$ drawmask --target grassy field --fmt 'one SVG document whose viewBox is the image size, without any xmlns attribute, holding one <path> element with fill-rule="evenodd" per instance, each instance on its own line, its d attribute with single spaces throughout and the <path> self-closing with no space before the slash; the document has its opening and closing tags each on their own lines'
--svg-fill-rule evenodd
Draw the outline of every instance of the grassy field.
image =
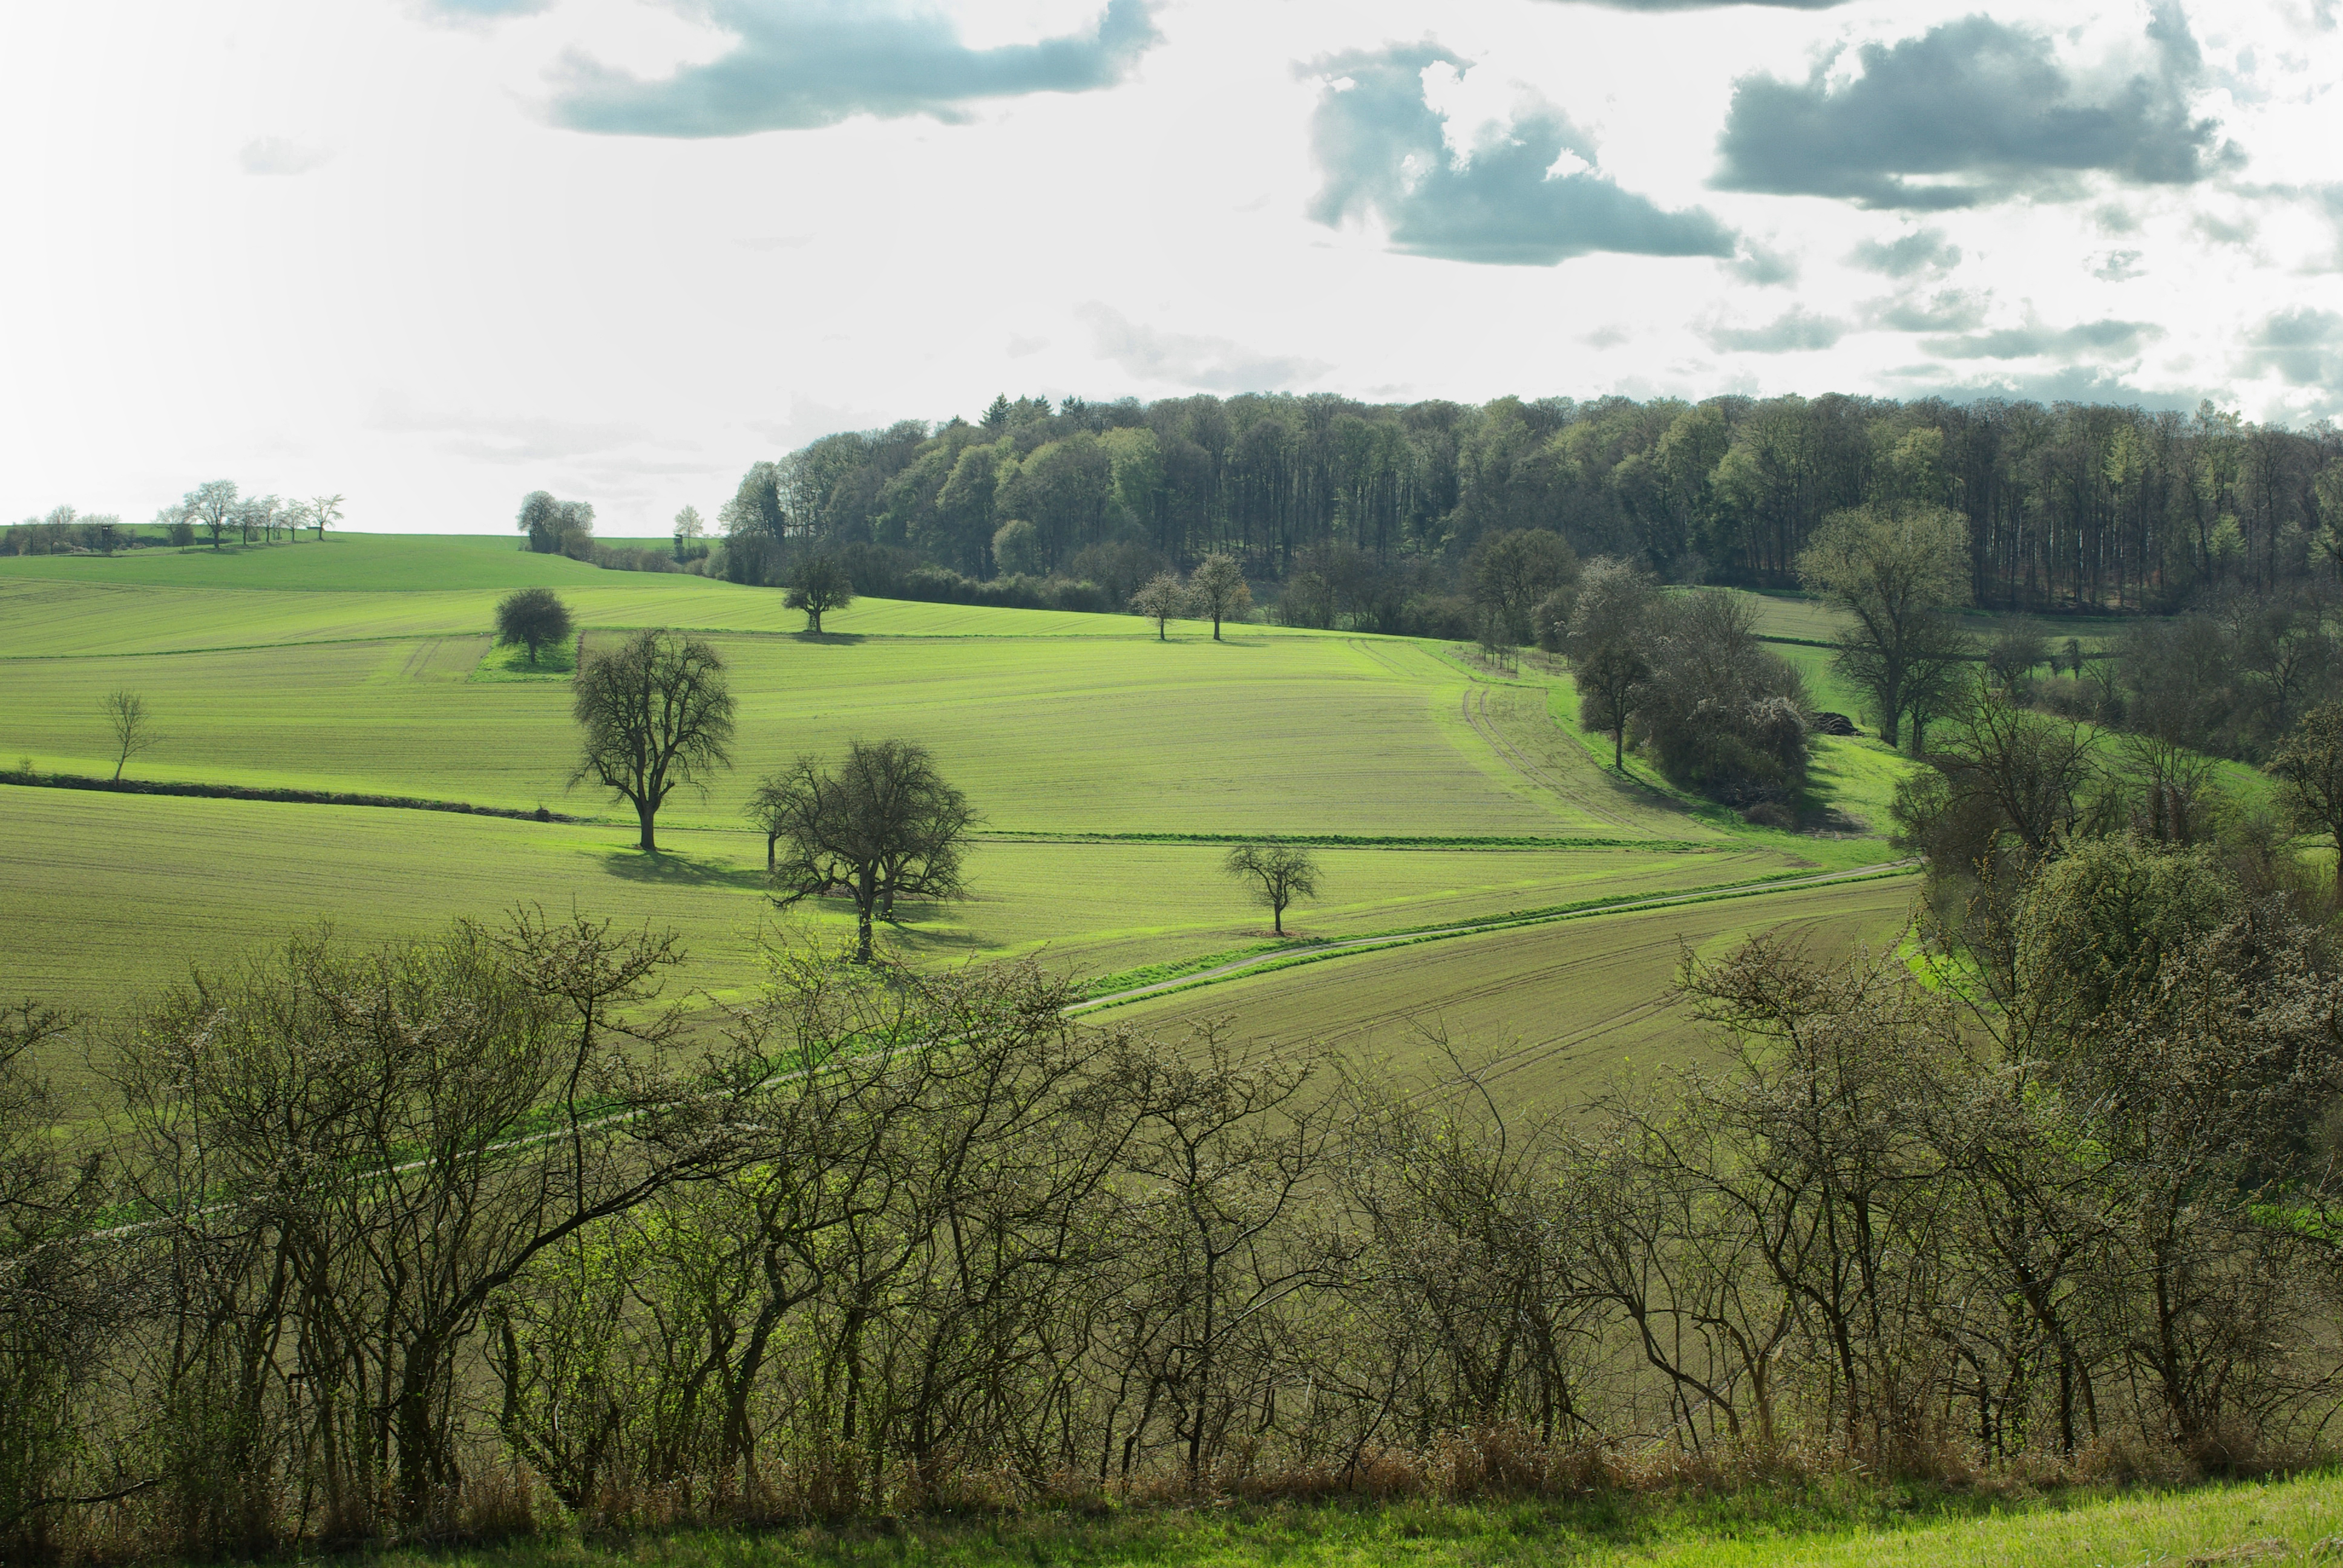
<svg viewBox="0 0 2343 1568">
<path fill-rule="evenodd" d="M 1803 943 L 1819 958 L 1845 955 L 1859 943 L 1877 950 L 1894 944 L 1909 920 L 1918 884 L 1913 877 L 1896 877 L 1805 890 L 1795 890 L 1578 919 L 1429 941 L 1360 957 L 1339 957 L 1113 1007 L 1106 1016 L 1158 1032 L 1177 1033 L 1198 1022 L 1225 1019 L 1238 1037 L 1270 1042 L 1331 1045 L 1363 1059 L 1432 1067 L 1445 1040 L 1489 1068 L 1518 1098 L 1550 1101 L 1578 1097 L 1700 1054 L 1705 1042 L 1689 1022 L 1673 987 L 1685 951 L 1714 957 L 1764 931 Z"/>
<path fill-rule="evenodd" d="M 1202 1509 L 1130 1509 L 1098 1517 L 1056 1513 L 908 1520 L 892 1529 L 698 1532 L 588 1543 L 552 1537 L 498 1548 L 392 1551 L 367 1559 L 387 1568 L 852 1568 L 909 1563 L 944 1568 L 1013 1563 L 1081 1568 L 1153 1564 L 1161 1568 L 1367 1568 L 1371 1565 L 1566 1564 L 1581 1568 L 2118 1568 L 2127 1565 L 2250 1563 L 2268 1568 L 2337 1559 L 2317 1548 L 2343 1530 L 2343 1482 L 2324 1474 L 2293 1480 L 2127 1493 L 2077 1492 L 2044 1497 L 2002 1496 L 1985 1492 L 1927 1492 L 1864 1485 L 1595 1497 L 1550 1504 L 1240 1505 Z"/>
<path fill-rule="evenodd" d="M 1267 921 L 1217 869 L 1232 835 L 1378 839 L 1321 849 L 1324 894 L 1294 912 L 1304 938 L 1344 938 L 1869 865 L 1893 854 L 1878 837 L 1767 831 L 1670 789 L 1643 768 L 1614 773 L 1603 739 L 1580 734 L 1569 682 L 1534 661 L 1505 676 L 1433 643 L 1242 626 L 1218 644 L 1191 625 L 1162 643 L 1141 619 L 866 600 L 830 617 L 832 636 L 806 638 L 778 593 L 677 575 L 608 573 L 490 539 L 349 537 L 262 549 L 0 559 L 0 768 L 26 758 L 41 772 L 110 773 L 99 699 L 122 688 L 144 696 L 165 738 L 131 765 L 135 778 L 437 798 L 583 816 L 575 826 L 385 809 L 0 789 L 0 989 L 115 1011 L 200 960 L 216 963 L 321 919 L 364 940 L 530 903 L 677 927 L 696 955 L 685 984 L 723 996 L 753 980 L 760 931 L 844 931 L 842 909 L 774 910 L 760 893 L 761 847 L 738 812 L 757 775 L 802 752 L 833 754 L 851 737 L 922 739 L 985 816 L 968 903 L 907 910 L 894 940 L 922 962 L 1035 955 L 1056 971 L 1084 977 L 1187 964 L 1261 947 Z M 729 659 L 740 711 L 735 770 L 662 812 L 660 857 L 637 854 L 624 808 L 566 783 L 574 741 L 565 658 L 537 672 L 488 638 L 495 599 L 516 582 L 557 585 L 593 638 L 654 623 L 702 628 Z M 1410 996 L 1453 1010 L 1443 968 L 1411 951 L 1325 967 L 1361 978 L 1357 1018 L 1330 1013 L 1322 980 L 1255 980 L 1319 997 L 1306 1015 L 1383 1040 Z M 1517 1002 L 1462 1012 L 1474 1032 L 1535 1035 L 1592 923 L 1502 950 Z M 1900 763 L 1853 741 L 1817 745 L 1817 804 L 1876 825 Z M 1666 946 L 1674 925 L 1644 919 L 1621 941 Z M 1852 903 L 1864 930 L 1894 923 L 1867 893 Z"/>
</svg>

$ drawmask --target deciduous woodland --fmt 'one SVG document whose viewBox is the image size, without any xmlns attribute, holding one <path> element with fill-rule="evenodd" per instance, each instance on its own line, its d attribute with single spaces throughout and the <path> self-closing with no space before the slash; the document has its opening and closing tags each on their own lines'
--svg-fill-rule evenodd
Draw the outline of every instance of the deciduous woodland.
<svg viewBox="0 0 2343 1568">
<path fill-rule="evenodd" d="M 1005 573 L 1114 583 L 1113 608 L 1150 574 L 1111 558 L 1132 546 L 1179 564 L 1226 550 L 1261 577 L 1366 575 L 1339 608 L 1360 625 L 1398 631 L 1407 598 L 1447 585 L 1383 575 L 1406 564 L 1458 559 L 1484 536 L 1526 528 L 1556 529 L 1581 554 L 1639 558 L 1664 581 L 1791 586 L 1813 533 L 1831 513 L 1865 504 L 1918 501 L 1952 507 L 1968 522 L 1970 593 L 1978 605 L 2005 608 L 2169 608 L 2210 580 L 2237 580 L 2265 591 L 2328 558 L 2343 520 L 2343 437 L 2255 426 L 2206 404 L 2193 415 L 2097 405 L 1887 400 L 1841 396 L 1702 401 L 1502 397 L 1480 407 L 1447 402 L 1375 406 L 1326 395 L 1091 403 L 998 398 L 979 423 L 906 421 L 879 431 L 832 435 L 748 473 L 720 518 L 734 543 L 718 568 L 747 581 L 772 575 L 769 541 L 882 547 L 974 579 Z M 1018 521 L 1031 525 L 1002 559 L 995 535 Z"/>
</svg>

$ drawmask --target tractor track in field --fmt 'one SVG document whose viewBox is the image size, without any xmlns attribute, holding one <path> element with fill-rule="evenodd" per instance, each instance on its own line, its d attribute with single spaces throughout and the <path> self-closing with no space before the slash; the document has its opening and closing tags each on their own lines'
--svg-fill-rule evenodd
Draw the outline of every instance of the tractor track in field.
<svg viewBox="0 0 2343 1568">
<path fill-rule="evenodd" d="M 1622 815 L 1575 795 L 1503 734 L 1486 710 L 1487 688 L 1476 685 L 1466 688 L 1461 709 L 1467 725 L 1496 751 L 1501 760 L 1529 780 L 1552 791 L 1559 798 L 1600 820 L 1634 831 L 1644 831 L 1643 826 Z"/>
<path fill-rule="evenodd" d="M 1402 947 L 1426 941 L 1680 905 L 1760 896 L 1871 879 L 1906 870 L 1919 862 L 1906 859 L 1843 870 L 1694 891 L 1628 899 L 1544 916 L 1500 917 L 1419 930 L 1311 943 L 1255 955 L 1188 974 L 1088 999 L 1063 1010 L 1070 1017 L 1121 1003 L 1238 978 L 1262 969 Z"/>
</svg>

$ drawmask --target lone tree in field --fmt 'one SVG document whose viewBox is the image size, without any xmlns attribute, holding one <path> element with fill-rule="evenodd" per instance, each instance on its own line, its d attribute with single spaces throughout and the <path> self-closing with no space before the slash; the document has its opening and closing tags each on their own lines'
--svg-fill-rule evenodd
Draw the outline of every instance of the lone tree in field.
<svg viewBox="0 0 2343 1568">
<path fill-rule="evenodd" d="M 501 645 L 525 645 L 530 665 L 536 665 L 541 647 L 563 641 L 572 630 L 572 618 L 565 604 L 552 589 L 540 586 L 518 589 L 506 597 L 498 607 L 498 642 Z"/>
<path fill-rule="evenodd" d="M 1166 628 L 1169 619 L 1184 616 L 1191 608 L 1192 595 L 1187 584 L 1174 573 L 1165 572 L 1155 577 L 1141 587 L 1131 599 L 1131 608 L 1140 614 L 1156 619 L 1160 640 L 1168 640 Z"/>
<path fill-rule="evenodd" d="M 960 792 L 943 779 L 924 746 L 891 739 L 872 743 L 852 741 L 843 764 L 833 773 L 817 757 L 802 756 L 789 769 L 768 779 L 752 798 L 749 814 L 769 833 L 769 872 L 780 907 L 837 889 L 854 898 L 858 915 L 858 960 L 868 962 L 872 955 L 874 919 L 890 918 L 897 897 L 963 898 L 962 852 L 976 815 Z M 773 846 L 784 851 L 772 860 Z"/>
<path fill-rule="evenodd" d="M 1300 899 L 1316 897 L 1318 869 L 1312 856 L 1302 847 L 1273 844 L 1241 846 L 1231 850 L 1223 861 L 1225 874 L 1252 882 L 1249 891 L 1254 901 L 1272 911 L 1273 931 L 1282 936 L 1282 910 Z"/>
<path fill-rule="evenodd" d="M 2265 768 L 2280 780 L 2286 812 L 2298 828 L 2325 836 L 2338 850 L 2337 897 L 2343 901 L 2343 706 L 2327 703 L 2308 711 L 2285 737 Z"/>
<path fill-rule="evenodd" d="M 323 542 L 327 528 L 338 524 L 342 519 L 342 507 L 345 498 L 339 494 L 312 498 L 308 504 L 307 515 L 308 522 L 315 528 L 317 542 Z"/>
<path fill-rule="evenodd" d="M 152 718 L 140 696 L 125 689 L 112 692 L 100 703 L 118 756 L 114 779 L 119 781 L 130 757 L 158 743 L 160 737 L 155 729 Z"/>
<path fill-rule="evenodd" d="M 720 656 L 706 642 L 661 628 L 639 632 L 615 648 L 587 653 L 576 673 L 573 714 L 585 731 L 581 758 L 569 780 L 570 786 L 589 779 L 632 804 L 639 816 L 639 849 L 655 853 L 654 816 L 674 789 L 682 783 L 700 786 L 719 768 L 729 766 L 735 709 Z"/>
<path fill-rule="evenodd" d="M 1242 619 L 1251 608 L 1251 594 L 1238 562 L 1227 554 L 1216 553 L 1206 557 L 1196 568 L 1189 581 L 1189 589 L 1197 612 L 1212 619 L 1214 640 L 1220 640 L 1222 619 Z"/>
<path fill-rule="evenodd" d="M 1865 506 L 1833 514 L 1816 531 L 1797 561 L 1801 580 L 1851 618 L 1837 642 L 1837 668 L 1873 696 L 1882 739 L 1896 746 L 1902 719 L 1912 704 L 1911 680 L 1916 667 L 1945 641 L 1941 612 L 1968 600 L 1968 526 L 1959 514 L 1938 505 Z"/>
<path fill-rule="evenodd" d="M 787 608 L 804 611 L 808 618 L 807 631 L 820 635 L 823 613 L 850 606 L 855 595 L 844 568 L 831 555 L 813 554 L 801 558 L 790 571 L 784 603 Z"/>
</svg>

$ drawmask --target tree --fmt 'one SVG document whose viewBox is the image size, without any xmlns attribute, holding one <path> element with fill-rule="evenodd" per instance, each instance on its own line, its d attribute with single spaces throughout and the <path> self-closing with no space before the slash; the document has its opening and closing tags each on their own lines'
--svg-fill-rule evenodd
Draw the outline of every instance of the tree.
<svg viewBox="0 0 2343 1568">
<path fill-rule="evenodd" d="M 784 604 L 787 608 L 801 610 L 808 616 L 808 631 L 819 636 L 824 612 L 850 606 L 855 596 L 846 570 L 835 558 L 824 552 L 801 557 L 790 571 Z"/>
<path fill-rule="evenodd" d="M 237 487 L 233 481 L 218 480 L 204 483 L 186 494 L 181 505 L 182 515 L 196 526 L 208 532 L 212 548 L 218 550 L 225 531 L 237 518 Z"/>
<path fill-rule="evenodd" d="M 1134 610 L 1157 621 L 1160 640 L 1168 640 L 1167 628 L 1169 619 L 1184 616 L 1192 607 L 1192 595 L 1188 586 L 1176 573 L 1165 572 L 1151 579 L 1131 597 L 1131 604 Z"/>
<path fill-rule="evenodd" d="M 654 816 L 679 784 L 704 785 L 711 772 L 729 764 L 736 704 L 727 687 L 724 660 L 709 644 L 659 627 L 637 633 L 613 650 L 588 652 L 575 675 L 574 717 L 585 730 L 581 757 L 568 781 L 571 786 L 589 779 L 632 804 L 639 814 L 641 850 L 655 853 Z"/>
<path fill-rule="evenodd" d="M 674 523 L 675 532 L 678 538 L 688 541 L 699 539 L 705 532 L 704 521 L 695 507 L 687 504 L 675 515 Z"/>
<path fill-rule="evenodd" d="M 1624 733 L 1635 709 L 1637 691 L 1653 673 L 1645 645 L 1655 593 L 1648 578 L 1630 563 L 1604 556 L 1587 564 L 1561 638 L 1582 702 L 1581 721 L 1589 727 L 1610 730 L 1614 740 L 1614 768 L 1624 768 Z"/>
<path fill-rule="evenodd" d="M 776 903 L 785 908 L 807 898 L 840 889 L 854 898 L 858 917 L 858 961 L 871 960 L 874 918 L 890 918 L 897 897 L 965 897 L 961 860 L 968 832 L 978 818 L 960 792 L 944 780 L 924 746 L 890 739 L 874 743 L 852 741 L 842 767 L 833 773 L 809 754 L 765 781 L 751 800 L 750 813 L 769 833 L 769 861 L 773 846 L 785 843 L 789 851 L 769 869 Z"/>
<path fill-rule="evenodd" d="M 528 537 L 528 548 L 538 553 L 564 553 L 579 559 L 590 553 L 594 512 L 591 503 L 558 500 L 548 492 L 538 489 L 525 498 L 517 518 L 517 528 Z"/>
<path fill-rule="evenodd" d="M 1802 581 L 1853 619 L 1838 639 L 1837 668 L 1872 693 L 1882 739 L 1893 747 L 1911 699 L 1906 688 L 1923 648 L 1942 641 L 1938 622 L 1944 608 L 1967 602 L 1967 525 L 1959 514 L 1940 506 L 1921 505 L 1861 507 L 1834 514 L 1817 529 L 1797 562 Z"/>
<path fill-rule="evenodd" d="M 130 757 L 158 743 L 160 737 L 153 728 L 152 717 L 140 696 L 126 689 L 117 689 L 104 699 L 101 704 L 118 755 L 114 779 L 118 781 Z"/>
<path fill-rule="evenodd" d="M 1580 573 L 1576 555 L 1558 534 L 1544 528 L 1512 530 L 1483 538 L 1473 550 L 1467 567 L 1473 599 L 1500 617 L 1506 635 L 1516 644 L 1532 640 L 1532 611 L 1542 600 L 1574 581 Z"/>
<path fill-rule="evenodd" d="M 1031 520 L 1013 518 L 1001 524 L 993 533 L 992 552 L 996 570 L 1011 575 L 1031 575 L 1040 568 L 1040 546 L 1038 531 Z"/>
<path fill-rule="evenodd" d="M 308 509 L 308 520 L 316 530 L 318 542 L 323 542 L 327 527 L 338 524 L 342 518 L 343 495 L 334 495 L 311 498 Z"/>
<path fill-rule="evenodd" d="M 1223 861 L 1223 870 L 1230 877 L 1247 879 L 1257 884 L 1249 890 L 1254 901 L 1272 910 L 1274 933 L 1282 936 L 1282 912 L 1298 899 L 1317 897 L 1319 869 L 1307 848 L 1273 843 L 1241 846 L 1230 851 Z"/>
<path fill-rule="evenodd" d="M 1238 562 L 1231 556 L 1217 552 L 1205 557 L 1192 575 L 1189 586 L 1196 608 L 1213 621 L 1213 640 L 1221 640 L 1221 629 L 1223 619 L 1242 619 L 1251 610 L 1251 593 Z"/>
<path fill-rule="evenodd" d="M 2299 828 L 2324 835 L 2343 857 L 2343 706 L 2329 703 L 2310 709 L 2285 737 L 2265 768 L 2279 779 L 2288 815 Z M 2338 869 L 2338 896 L 2343 896 L 2343 869 Z"/>
<path fill-rule="evenodd" d="M 540 647 L 559 642 L 570 634 L 573 621 L 566 605 L 552 589 L 539 586 L 517 589 L 500 601 L 497 610 L 498 641 L 500 645 L 524 644 L 531 665 L 537 664 Z"/>
</svg>

